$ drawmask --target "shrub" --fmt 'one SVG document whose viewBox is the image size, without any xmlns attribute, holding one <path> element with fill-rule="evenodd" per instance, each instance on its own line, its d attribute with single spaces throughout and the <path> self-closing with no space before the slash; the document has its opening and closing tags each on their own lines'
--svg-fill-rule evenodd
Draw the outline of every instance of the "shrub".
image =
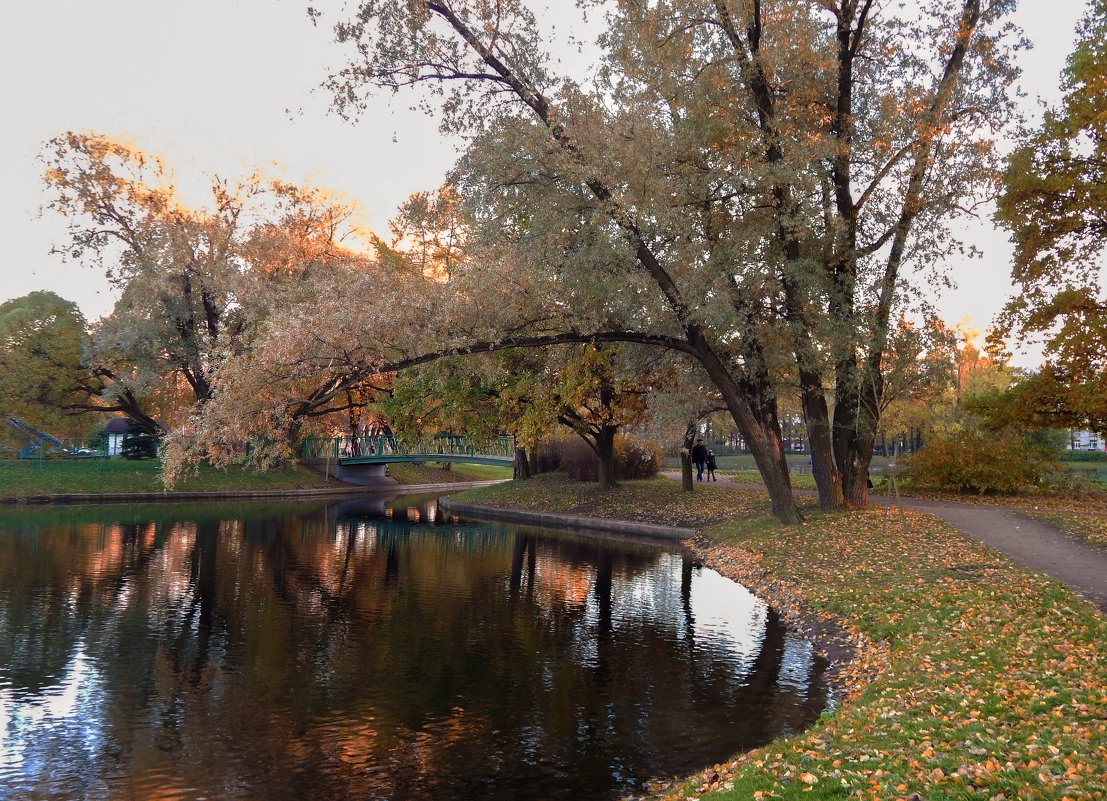
<svg viewBox="0 0 1107 801">
<path fill-rule="evenodd" d="M 625 436 L 618 436 L 615 441 L 615 470 L 617 480 L 624 480 L 647 479 L 655 477 L 660 469 L 661 461 L 660 451 L 651 443 L 644 443 Z"/>
<path fill-rule="evenodd" d="M 580 438 L 575 437 L 554 443 L 553 448 L 557 453 L 560 469 L 567 473 L 570 477 L 583 482 L 591 482 L 598 481 L 598 470 L 596 456 L 592 449 Z"/>
<path fill-rule="evenodd" d="M 1029 443 L 1025 437 L 1015 431 L 993 436 L 977 430 L 964 430 L 933 437 L 916 453 L 903 459 L 907 475 L 914 484 L 926 487 L 981 494 L 1012 493 L 1031 486 L 1038 486 L 1062 469 L 1048 449 Z"/>
<path fill-rule="evenodd" d="M 1100 451 L 1072 451 L 1066 450 L 1060 456 L 1061 461 L 1070 462 L 1107 462 L 1107 453 Z"/>
<path fill-rule="evenodd" d="M 615 480 L 630 480 L 651 478 L 657 475 L 661 464 L 660 452 L 650 444 L 636 441 L 627 436 L 617 436 L 615 440 Z M 561 468 L 571 477 L 582 482 L 591 482 L 598 481 L 598 465 L 596 455 L 587 444 L 578 437 L 557 442 L 553 446 L 557 453 L 556 461 L 560 462 Z"/>
</svg>

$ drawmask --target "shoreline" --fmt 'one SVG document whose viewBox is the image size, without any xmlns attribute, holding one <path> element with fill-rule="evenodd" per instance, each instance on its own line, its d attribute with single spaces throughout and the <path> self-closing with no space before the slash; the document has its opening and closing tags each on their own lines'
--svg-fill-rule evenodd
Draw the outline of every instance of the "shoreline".
<svg viewBox="0 0 1107 801">
<path fill-rule="evenodd" d="M 778 613 L 787 628 L 811 641 L 816 653 L 827 662 L 820 673 L 827 686 L 828 711 L 836 710 L 860 692 L 879 672 L 873 666 L 885 664 L 886 658 L 872 658 L 882 651 L 866 636 L 829 614 L 818 614 L 808 608 L 797 591 L 760 570 L 752 554 L 713 543 L 701 530 L 632 521 L 533 511 L 477 504 L 461 503 L 443 498 L 438 504 L 443 511 L 463 517 L 513 523 L 577 533 L 593 533 L 643 537 L 680 545 L 705 566 L 745 588 Z M 871 657 L 859 660 L 860 653 Z"/>
<path fill-rule="evenodd" d="M 329 497 L 354 497 L 366 495 L 399 494 L 431 492 L 449 489 L 461 490 L 500 483 L 509 479 L 494 479 L 490 480 L 449 482 L 428 484 L 402 484 L 398 483 L 270 490 L 173 491 L 126 493 L 64 493 L 0 499 L 0 505 L 15 506 L 28 506 L 138 503 L 253 500 L 267 500 L 287 498 L 302 499 L 325 499 Z"/>
</svg>

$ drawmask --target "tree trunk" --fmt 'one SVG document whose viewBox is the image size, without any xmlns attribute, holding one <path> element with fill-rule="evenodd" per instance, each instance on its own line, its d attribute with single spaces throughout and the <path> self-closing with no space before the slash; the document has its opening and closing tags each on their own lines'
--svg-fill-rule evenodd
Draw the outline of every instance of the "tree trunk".
<svg viewBox="0 0 1107 801">
<path fill-rule="evenodd" d="M 720 392 L 737 427 L 747 444 L 766 486 L 771 502 L 773 515 L 782 523 L 795 524 L 803 521 L 793 495 L 779 427 L 775 414 L 775 404 L 763 367 L 755 378 L 737 378 L 740 368 L 724 363 L 699 329 L 690 326 L 687 332 L 688 340 L 696 349 L 696 357 Z M 747 359 L 747 363 L 763 364 L 762 358 Z"/>
<path fill-rule="evenodd" d="M 806 422 L 811 459 L 812 472 L 819 493 L 820 507 L 824 510 L 842 509 L 846 505 L 839 472 L 835 465 L 828 408 L 821 381 L 817 374 L 801 370 L 801 401 Z"/>
<path fill-rule="evenodd" d="M 683 446 L 680 452 L 681 474 L 682 478 L 681 485 L 682 492 L 692 492 L 694 484 L 693 479 L 693 471 L 690 453 L 693 446 L 696 432 L 696 422 L 692 420 L 687 427 L 684 436 Z"/>
<path fill-rule="evenodd" d="M 531 471 L 525 447 L 516 447 L 515 452 L 513 478 L 517 480 L 526 480 L 531 478 Z"/>
<path fill-rule="evenodd" d="M 615 476 L 615 459 L 614 442 L 616 431 L 614 427 L 603 425 L 595 437 L 595 448 L 598 465 L 598 479 L 601 490 L 608 490 L 617 486 Z"/>
<path fill-rule="evenodd" d="M 716 380 L 727 406 L 753 457 L 771 500 L 773 514 L 781 523 L 794 524 L 802 522 L 803 518 L 796 505 L 792 489 L 779 428 L 774 429 L 769 421 L 758 419 L 746 401 L 746 395 L 727 381 Z"/>
</svg>

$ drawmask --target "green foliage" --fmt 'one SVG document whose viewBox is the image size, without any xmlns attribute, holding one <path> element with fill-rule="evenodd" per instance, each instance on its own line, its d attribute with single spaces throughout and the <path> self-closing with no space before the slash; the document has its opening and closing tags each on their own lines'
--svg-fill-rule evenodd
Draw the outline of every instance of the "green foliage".
<svg viewBox="0 0 1107 801">
<path fill-rule="evenodd" d="M 1062 462 L 1107 462 L 1107 452 L 1099 451 L 1086 451 L 1066 450 L 1059 457 Z"/>
<path fill-rule="evenodd" d="M 987 392 L 966 400 L 965 409 L 979 417 L 984 426 L 992 430 L 1001 430 L 1008 427 L 1095 430 L 1107 430 L 1107 373 L 1088 372 L 1080 376 L 1073 376 L 1066 366 L 1048 363 L 1037 372 L 1027 376 L 1009 388 Z"/>
<path fill-rule="evenodd" d="M 995 436 L 981 430 L 971 429 L 937 435 L 928 440 L 920 451 L 903 459 L 912 483 L 925 487 L 980 494 L 1013 493 L 1028 487 L 1040 485 L 1063 471 L 1050 449 L 1029 441 L 1029 437 L 1010 431 Z"/>
<path fill-rule="evenodd" d="M 1040 338 L 1045 344 L 1046 366 L 1024 391 L 1034 413 L 1064 415 L 1076 425 L 1100 429 L 1107 427 L 1107 304 L 1100 281 L 1100 270 L 1107 238 L 1107 115 L 1102 112 L 1107 103 L 1107 0 L 1093 0 L 1078 28 L 1078 42 L 1064 75 L 1065 97 L 1061 108 L 1048 110 L 1039 131 L 1025 133 L 1025 144 L 1011 155 L 997 218 L 1014 234 L 1015 262 L 1012 273 L 1018 292 L 1005 308 L 992 337 L 997 342 L 1014 333 L 1025 339 Z"/>
<path fill-rule="evenodd" d="M 51 292 L 38 291 L 0 304 L 0 417 L 16 416 L 56 436 L 68 436 L 78 432 L 81 426 L 64 407 L 81 399 L 77 390 L 82 374 L 82 352 L 88 337 L 85 321 L 76 305 Z"/>
<path fill-rule="evenodd" d="M 127 433 L 123 438 L 121 454 L 124 459 L 150 459 L 157 458 L 158 452 L 159 438 L 145 433 Z"/>
</svg>

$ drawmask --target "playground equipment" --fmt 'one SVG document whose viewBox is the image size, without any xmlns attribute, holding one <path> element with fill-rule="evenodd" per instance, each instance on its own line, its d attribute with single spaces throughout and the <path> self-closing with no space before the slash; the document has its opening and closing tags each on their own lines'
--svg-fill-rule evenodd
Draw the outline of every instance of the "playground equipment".
<svg viewBox="0 0 1107 801">
<path fill-rule="evenodd" d="M 48 443 L 63 451 L 68 453 L 69 449 L 59 439 L 39 430 L 15 417 L 8 417 L 7 425 L 22 434 L 28 435 L 33 439 L 19 451 L 19 459 L 30 459 L 40 454 L 44 443 Z"/>
</svg>

